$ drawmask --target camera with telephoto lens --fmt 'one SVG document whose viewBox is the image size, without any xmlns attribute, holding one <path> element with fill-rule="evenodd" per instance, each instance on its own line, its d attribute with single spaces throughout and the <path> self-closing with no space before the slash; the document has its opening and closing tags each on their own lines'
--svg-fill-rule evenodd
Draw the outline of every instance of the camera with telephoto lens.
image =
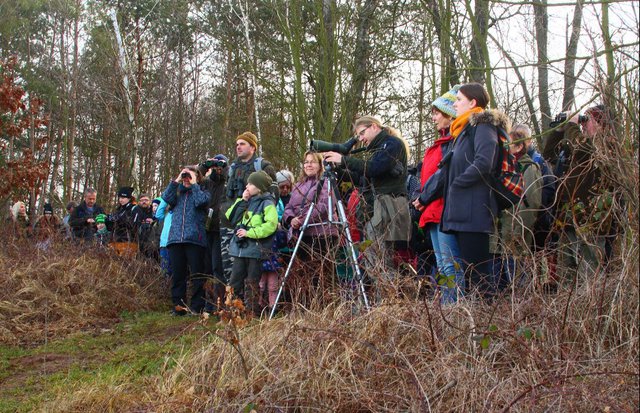
<svg viewBox="0 0 640 413">
<path fill-rule="evenodd" d="M 558 114 L 557 114 L 553 122 L 552 122 L 548 125 L 552 128 L 556 128 L 559 125 L 567 121 L 567 114 L 566 112 L 562 112 Z M 588 115 L 579 115 L 578 118 L 578 123 L 581 124 L 585 123 L 588 121 L 589 117 Z"/>
<path fill-rule="evenodd" d="M 200 165 L 206 169 L 209 169 L 213 167 L 217 167 L 224 168 L 227 166 L 227 162 L 225 160 L 221 159 L 213 159 L 211 160 L 207 160 L 201 163 Z"/>
</svg>

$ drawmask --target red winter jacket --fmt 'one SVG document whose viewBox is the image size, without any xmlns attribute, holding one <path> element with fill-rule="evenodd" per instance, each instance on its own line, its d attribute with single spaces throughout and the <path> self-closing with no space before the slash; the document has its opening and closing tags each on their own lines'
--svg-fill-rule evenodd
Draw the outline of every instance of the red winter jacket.
<svg viewBox="0 0 640 413">
<path fill-rule="evenodd" d="M 421 176 L 421 189 L 428 180 L 438 169 L 438 164 L 442 159 L 443 155 L 442 150 L 444 145 L 450 142 L 453 138 L 449 133 L 449 127 L 439 131 L 440 137 L 435 141 L 433 145 L 426 150 L 422 163 Z M 423 227 L 430 223 L 440 223 L 441 218 L 444 205 L 444 200 L 442 196 L 425 207 L 420 217 L 419 226 Z"/>
</svg>

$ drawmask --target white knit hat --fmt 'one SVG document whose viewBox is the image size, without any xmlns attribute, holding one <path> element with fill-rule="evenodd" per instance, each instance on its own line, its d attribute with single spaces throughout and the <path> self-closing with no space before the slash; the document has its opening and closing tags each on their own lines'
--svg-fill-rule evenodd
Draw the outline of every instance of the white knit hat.
<svg viewBox="0 0 640 413">
<path fill-rule="evenodd" d="M 276 173 L 276 177 L 278 185 L 287 181 L 291 184 L 293 184 L 294 180 L 293 174 L 290 171 L 286 170 L 282 170 Z"/>
</svg>

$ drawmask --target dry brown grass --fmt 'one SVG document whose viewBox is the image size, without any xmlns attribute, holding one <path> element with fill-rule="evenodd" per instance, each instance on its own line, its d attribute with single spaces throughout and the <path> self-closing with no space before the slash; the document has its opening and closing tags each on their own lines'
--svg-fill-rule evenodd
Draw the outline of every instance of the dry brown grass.
<svg viewBox="0 0 640 413">
<path fill-rule="evenodd" d="M 424 411 L 638 411 L 638 243 L 628 236 L 609 274 L 589 279 L 579 279 L 576 286 L 565 285 L 557 295 L 546 295 L 531 289 L 498 300 L 492 304 L 467 300 L 446 308 L 429 301 L 416 301 L 408 298 L 388 299 L 368 313 L 353 315 L 351 303 L 343 301 L 327 306 L 323 310 L 294 312 L 285 317 L 251 324 L 239 330 L 240 342 L 235 346 L 231 340 L 217 340 L 211 345 L 195 347 L 148 392 L 154 411 L 198 411 L 237 412 L 253 404 L 258 412 L 299 411 L 373 412 Z"/>
<path fill-rule="evenodd" d="M 122 311 L 147 310 L 156 307 L 161 296 L 162 285 L 155 267 L 141 261 L 125 261 L 104 250 L 84 249 L 67 242 L 59 242 L 46 252 L 40 250 L 29 240 L 16 240 L 9 236 L 3 236 L 4 247 L 0 254 L 0 341 L 4 343 L 34 344 L 86 328 L 103 326 L 113 323 Z"/>
</svg>

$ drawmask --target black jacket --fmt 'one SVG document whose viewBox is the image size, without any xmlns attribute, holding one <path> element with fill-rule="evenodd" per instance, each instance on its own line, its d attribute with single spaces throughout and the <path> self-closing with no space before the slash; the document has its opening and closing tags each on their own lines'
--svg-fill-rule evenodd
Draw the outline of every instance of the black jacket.
<svg viewBox="0 0 640 413">
<path fill-rule="evenodd" d="M 135 228 L 133 212 L 135 205 L 131 203 L 129 203 L 123 206 L 118 204 L 116 211 L 112 214 L 107 222 L 108 229 L 112 232 L 114 242 L 133 242 L 137 240 L 135 232 Z"/>
<path fill-rule="evenodd" d="M 82 201 L 79 206 L 74 209 L 69 219 L 69 224 L 72 230 L 73 237 L 77 239 L 92 240 L 97 229 L 95 223 L 91 224 L 87 222 L 87 219 L 96 217 L 97 215 L 105 213 L 102 207 L 97 204 L 95 204 L 91 212 L 89 211 L 85 201 Z"/>
</svg>

